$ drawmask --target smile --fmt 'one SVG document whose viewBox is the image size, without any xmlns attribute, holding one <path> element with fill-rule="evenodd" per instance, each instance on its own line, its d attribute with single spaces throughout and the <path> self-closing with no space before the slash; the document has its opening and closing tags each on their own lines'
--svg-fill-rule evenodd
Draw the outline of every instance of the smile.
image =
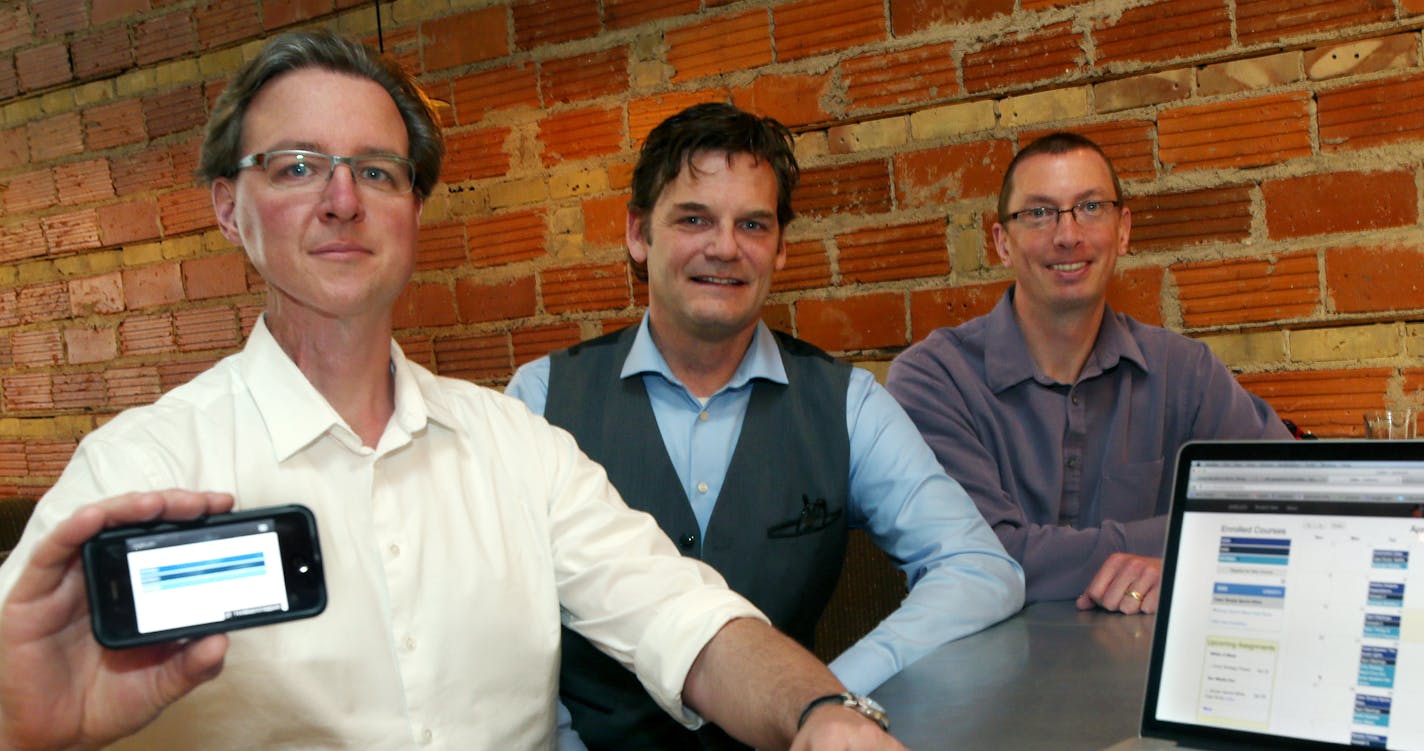
<svg viewBox="0 0 1424 751">
<path fill-rule="evenodd" d="M 1068 263 L 1050 264 L 1049 268 L 1056 271 L 1071 272 L 1079 270 L 1087 266 L 1087 262 L 1075 262 L 1073 263 Z"/>
<path fill-rule="evenodd" d="M 720 277 L 692 276 L 694 282 L 724 286 L 739 286 L 745 284 L 740 280 Z"/>
</svg>

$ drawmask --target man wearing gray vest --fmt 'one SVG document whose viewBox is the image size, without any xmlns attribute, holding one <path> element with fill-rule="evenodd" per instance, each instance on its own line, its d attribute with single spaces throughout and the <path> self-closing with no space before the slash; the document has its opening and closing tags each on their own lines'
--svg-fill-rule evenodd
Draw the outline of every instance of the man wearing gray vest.
<svg viewBox="0 0 1424 751">
<path fill-rule="evenodd" d="M 807 646 L 838 578 L 849 528 L 863 528 L 909 578 L 910 592 L 897 611 L 830 664 L 849 691 L 847 705 L 869 705 L 861 695 L 942 643 L 982 629 L 1022 607 L 1023 573 L 998 542 L 960 485 L 946 475 L 910 420 L 870 373 L 833 359 L 813 346 L 767 328 L 759 319 L 775 271 L 785 264 L 784 229 L 792 217 L 790 198 L 798 176 L 790 132 L 779 123 L 721 104 L 701 104 L 668 118 L 648 135 L 635 168 L 625 236 L 632 265 L 649 286 L 649 307 L 640 324 L 531 362 L 517 372 L 507 391 L 574 435 L 583 451 L 605 466 L 613 483 L 631 506 L 650 512 L 684 553 L 710 563 L 789 635 Z M 738 748 L 713 728 L 694 734 L 666 720 L 636 682 L 576 635 L 565 633 L 560 696 L 573 718 L 573 728 L 590 748 Z"/>
</svg>

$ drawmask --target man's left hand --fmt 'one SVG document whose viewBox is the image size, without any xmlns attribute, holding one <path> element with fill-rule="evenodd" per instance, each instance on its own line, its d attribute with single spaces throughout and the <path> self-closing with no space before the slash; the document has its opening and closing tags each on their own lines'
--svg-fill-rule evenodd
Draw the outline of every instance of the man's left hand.
<svg viewBox="0 0 1424 751">
<path fill-rule="evenodd" d="M 1151 614 L 1156 612 L 1159 600 L 1162 559 L 1115 552 L 1106 559 L 1082 595 L 1077 598 L 1076 605 L 1081 611 L 1098 607 L 1127 614 Z"/>
<path fill-rule="evenodd" d="M 834 704 L 828 704 L 814 709 L 796 736 L 790 751 L 857 751 L 862 749 L 881 751 L 907 751 L 905 747 L 884 731 L 873 721 L 851 709 Z"/>
</svg>

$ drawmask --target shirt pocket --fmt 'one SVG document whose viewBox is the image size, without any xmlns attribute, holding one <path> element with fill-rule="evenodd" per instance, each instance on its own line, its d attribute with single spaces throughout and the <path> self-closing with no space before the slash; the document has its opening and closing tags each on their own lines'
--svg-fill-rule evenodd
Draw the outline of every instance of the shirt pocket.
<svg viewBox="0 0 1424 751">
<path fill-rule="evenodd" d="M 1104 520 L 1127 522 L 1149 518 L 1158 514 L 1157 506 L 1165 458 L 1158 458 L 1150 461 L 1114 465 L 1105 471 L 1099 495 L 1100 523 Z"/>
</svg>

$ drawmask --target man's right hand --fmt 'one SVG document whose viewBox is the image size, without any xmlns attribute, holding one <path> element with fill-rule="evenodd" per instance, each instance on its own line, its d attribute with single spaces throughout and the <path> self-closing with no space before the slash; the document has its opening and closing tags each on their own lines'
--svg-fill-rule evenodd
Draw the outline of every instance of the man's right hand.
<svg viewBox="0 0 1424 751">
<path fill-rule="evenodd" d="M 83 507 L 37 544 L 0 611 L 0 749 L 96 748 L 133 733 L 150 723 L 164 708 L 221 671 L 228 644 L 226 635 L 214 635 L 195 641 L 120 650 L 104 650 L 93 638 L 80 555 L 81 544 L 104 528 L 163 519 L 184 520 L 231 510 L 232 495 L 171 490 L 128 494 Z"/>
<path fill-rule="evenodd" d="M 1132 614 L 1140 613 L 1151 614 L 1156 612 L 1159 601 L 1162 559 L 1118 552 L 1111 554 L 1102 565 L 1084 592 L 1077 600 L 1077 607 L 1083 610 L 1099 607 L 1106 610 Z"/>
</svg>

